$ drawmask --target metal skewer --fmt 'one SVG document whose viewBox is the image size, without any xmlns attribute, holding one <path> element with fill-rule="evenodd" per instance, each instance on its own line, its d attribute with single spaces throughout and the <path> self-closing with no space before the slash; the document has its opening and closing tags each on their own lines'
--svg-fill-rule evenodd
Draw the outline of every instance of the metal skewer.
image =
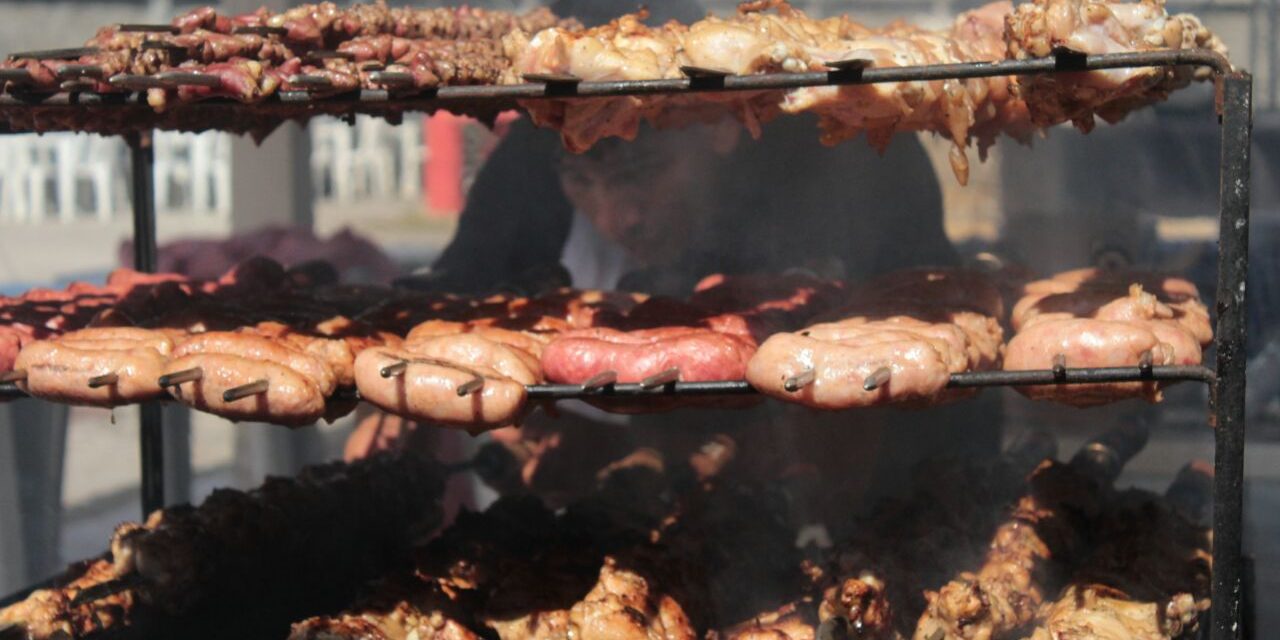
<svg viewBox="0 0 1280 640">
<path fill-rule="evenodd" d="M 1052 369 L 1055 380 L 1061 382 L 1066 380 L 1066 358 L 1065 354 L 1056 354 L 1053 359 Z"/>
<path fill-rule="evenodd" d="M 402 360 L 382 368 L 380 371 L 380 375 L 384 378 L 390 379 L 389 378 L 402 376 L 407 370 L 409 363 L 410 362 Z"/>
<path fill-rule="evenodd" d="M 23 369 L 17 369 L 12 371 L 0 374 L 0 383 L 10 383 L 14 382 L 25 381 L 28 376 L 28 372 Z"/>
<path fill-rule="evenodd" d="M 640 382 L 640 387 L 645 390 L 652 390 L 678 381 L 680 376 L 680 371 L 678 367 L 673 367 L 646 378 Z"/>
<path fill-rule="evenodd" d="M 203 378 L 203 369 L 199 367 L 193 368 L 163 375 L 158 380 L 158 386 L 165 388 L 176 386 L 185 383 L 198 381 Z"/>
<path fill-rule="evenodd" d="M 863 387 L 865 391 L 872 392 L 882 387 L 890 381 L 892 374 L 892 369 L 888 367 L 882 367 L 875 371 L 865 379 Z"/>
<path fill-rule="evenodd" d="M 784 389 L 791 393 L 795 393 L 815 383 L 816 381 L 816 369 L 806 369 L 805 371 L 789 378 L 784 383 Z"/>
<path fill-rule="evenodd" d="M 582 390 L 585 392 L 610 386 L 616 384 L 618 376 L 617 371 L 607 370 L 594 375 L 582 384 Z"/>
<path fill-rule="evenodd" d="M 471 395 L 480 391 L 484 388 L 485 380 L 482 376 L 477 376 L 457 388 L 457 395 L 460 397 L 465 397 Z"/>
<path fill-rule="evenodd" d="M 1143 377 L 1150 376 L 1153 370 L 1154 356 L 1153 352 L 1150 350 L 1146 350 L 1140 356 L 1138 365 Z"/>
<path fill-rule="evenodd" d="M 110 373 L 98 376 L 89 379 L 88 384 L 89 388 L 95 389 L 116 384 L 119 382 L 119 377 L 117 373 Z"/>
<path fill-rule="evenodd" d="M 252 396 L 265 394 L 269 389 L 270 384 L 268 380 L 264 379 L 258 381 L 227 390 L 223 395 L 224 402 L 235 402 Z"/>
</svg>

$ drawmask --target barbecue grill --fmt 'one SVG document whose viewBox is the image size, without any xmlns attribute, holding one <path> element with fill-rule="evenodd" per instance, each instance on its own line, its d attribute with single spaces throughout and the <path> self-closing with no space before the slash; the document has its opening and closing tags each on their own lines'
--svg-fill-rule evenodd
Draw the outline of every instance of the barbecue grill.
<svg viewBox="0 0 1280 640">
<path fill-rule="evenodd" d="M 1248 73 L 1234 71 L 1224 58 L 1208 51 L 1177 51 L 1092 55 L 1061 51 L 1052 57 L 1026 60 L 877 69 L 860 60 L 832 63 L 829 71 L 738 76 L 689 67 L 684 78 L 618 82 L 589 82 L 570 76 L 526 76 L 524 84 L 500 86 L 451 86 L 434 89 L 380 89 L 326 97 L 307 91 L 285 92 L 253 105 L 217 100 L 175 106 L 158 114 L 146 104 L 145 88 L 199 85 L 211 79 L 197 74 L 164 73 L 153 76 L 116 76 L 109 83 L 122 91 L 105 95 L 83 91 L 74 82 L 55 94 L 31 94 L 16 90 L 0 95 L 0 131 L 57 130 L 68 113 L 93 132 L 124 136 L 131 150 L 135 264 L 142 271 L 155 271 L 157 252 L 150 131 L 161 129 L 205 128 L 264 134 L 284 120 L 329 115 L 351 118 L 358 114 L 381 116 L 395 123 L 404 112 L 446 110 L 487 120 L 525 100 L 743 91 L 819 86 L 1062 73 L 1091 70 L 1179 65 L 1204 67 L 1213 71 L 1221 130 L 1220 250 L 1217 292 L 1216 366 L 1146 366 L 1100 369 L 1060 367 L 1042 371 L 957 373 L 950 377 L 951 388 L 1151 381 L 1192 381 L 1210 388 L 1209 424 L 1215 434 L 1214 527 L 1212 601 L 1209 637 L 1218 640 L 1241 638 L 1245 632 L 1243 621 L 1245 565 L 1242 555 L 1243 464 L 1245 440 L 1245 280 L 1248 259 L 1250 138 L 1252 118 L 1252 79 Z M 527 388 L 531 399 L 745 395 L 757 393 L 746 381 L 678 382 L 667 375 L 634 384 L 619 384 L 603 378 L 583 385 L 534 385 Z M 161 407 L 151 404 L 141 407 L 141 504 L 147 513 L 164 506 Z M 86 52 L 79 50 L 24 53 L 21 57 L 78 57 Z M 324 77 L 295 79 L 319 93 L 330 87 Z M 0 385 L 0 396 L 17 397 L 22 393 L 11 383 Z M 122 25 L 136 31 L 170 30 L 168 26 Z M 70 69 L 80 77 L 101 76 L 101 69 Z M 21 71 L 5 71 L 0 80 L 22 81 Z M 30 589 L 2 601 L 6 605 L 29 594 Z M 388 75 L 382 81 L 395 87 L 397 78 Z"/>
</svg>

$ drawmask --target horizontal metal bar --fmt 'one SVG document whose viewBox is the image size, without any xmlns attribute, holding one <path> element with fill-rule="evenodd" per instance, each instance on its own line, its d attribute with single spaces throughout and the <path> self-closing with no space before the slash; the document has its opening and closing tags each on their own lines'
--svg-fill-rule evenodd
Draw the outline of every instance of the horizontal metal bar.
<svg viewBox="0 0 1280 640">
<path fill-rule="evenodd" d="M 950 376 L 949 388 L 975 388 L 988 387 L 1070 385 L 1148 381 L 1167 382 L 1188 381 L 1210 383 L 1216 379 L 1213 371 L 1203 366 L 1159 366 L 1146 370 L 1136 366 L 1115 368 L 1067 368 L 1064 373 L 1051 370 L 1013 371 L 984 371 L 957 373 Z M 601 397 L 750 395 L 758 392 L 746 381 L 712 381 L 708 382 L 678 382 L 648 389 L 637 383 L 607 385 L 583 389 L 583 385 L 561 384 L 528 385 L 526 389 L 531 399 L 564 399 Z M 2 383 L 0 387 L 0 400 L 27 397 L 14 383 Z M 355 389 L 340 389 L 335 395 L 335 399 L 358 399 Z"/>
<path fill-rule="evenodd" d="M 12 59 L 65 60 L 74 59 L 89 55 L 93 55 L 101 52 L 101 49 L 97 47 L 76 47 L 72 48 L 66 48 L 10 53 L 7 58 Z"/>
<path fill-rule="evenodd" d="M 139 24 L 123 23 L 115 25 L 116 32 L 145 33 L 167 33 L 176 35 L 181 31 L 175 26 L 165 24 Z"/>
</svg>

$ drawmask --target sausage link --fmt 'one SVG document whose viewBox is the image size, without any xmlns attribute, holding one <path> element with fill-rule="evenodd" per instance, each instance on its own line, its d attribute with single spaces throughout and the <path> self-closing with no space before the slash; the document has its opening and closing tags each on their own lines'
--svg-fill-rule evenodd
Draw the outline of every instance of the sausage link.
<svg viewBox="0 0 1280 640">
<path fill-rule="evenodd" d="M 158 386 L 158 379 L 164 370 L 165 357 L 152 348 L 144 347 L 120 350 L 82 349 L 52 341 L 35 341 L 23 348 L 15 363 L 15 368 L 27 370 L 26 380 L 19 383 L 20 388 L 35 397 L 67 404 L 102 407 L 113 407 L 136 403 L 162 396 L 164 391 Z M 95 388 L 88 387 L 91 378 L 114 373 L 117 377 L 116 382 Z"/>
<path fill-rule="evenodd" d="M 325 397 L 313 379 L 288 366 L 279 363 L 223 353 L 196 353 L 176 358 L 165 367 L 164 374 L 198 368 L 203 371 L 202 379 L 173 386 L 169 391 L 174 398 L 193 408 L 237 421 L 259 421 L 286 426 L 307 426 L 319 420 L 325 413 Z M 266 379 L 268 385 L 267 392 L 228 403 L 223 396 L 225 391 Z"/>
</svg>

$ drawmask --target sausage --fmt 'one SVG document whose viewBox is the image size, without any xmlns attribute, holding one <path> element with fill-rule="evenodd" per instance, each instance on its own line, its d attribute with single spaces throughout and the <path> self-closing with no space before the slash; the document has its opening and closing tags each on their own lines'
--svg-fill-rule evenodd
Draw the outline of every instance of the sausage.
<svg viewBox="0 0 1280 640">
<path fill-rule="evenodd" d="M 1004 368 L 1011 371 L 1052 369 L 1056 355 L 1064 355 L 1068 367 L 1136 367 L 1143 353 L 1150 351 L 1156 366 L 1173 364 L 1175 360 L 1174 348 L 1160 340 L 1149 327 L 1152 323 L 1134 323 L 1087 319 L 1067 319 L 1038 322 L 1017 334 L 1010 342 L 1006 351 Z M 1160 400 L 1159 386 L 1152 381 L 1128 383 L 1089 384 L 1085 385 L 1020 387 L 1018 391 L 1034 399 L 1050 399 L 1077 406 L 1091 406 L 1131 397 L 1143 397 L 1152 402 Z"/>
<path fill-rule="evenodd" d="M 844 345 L 857 347 L 916 339 L 923 339 L 942 355 L 949 372 L 959 372 L 967 370 L 972 366 L 967 335 L 958 326 L 946 324 L 933 324 L 905 318 L 888 321 L 837 323 L 820 324 L 801 331 L 800 335 L 822 341 L 838 342 Z"/>
<path fill-rule="evenodd" d="M 154 349 L 162 355 L 167 356 L 173 352 L 174 342 L 171 333 L 165 331 L 133 327 L 99 327 L 68 332 L 57 339 L 64 345 L 83 349 L 124 350 L 142 347 Z"/>
<path fill-rule="evenodd" d="M 143 346 L 126 349 L 86 349 L 69 346 L 56 341 L 36 341 L 24 346 L 15 362 L 15 368 L 27 371 L 26 380 L 19 382 L 19 387 L 32 396 L 55 402 L 84 406 L 113 407 L 150 400 L 164 395 L 157 382 L 164 369 L 165 357 L 154 348 Z M 116 382 L 96 388 L 89 388 L 90 378 L 114 373 L 118 377 Z"/>
<path fill-rule="evenodd" d="M 486 367 L 493 370 L 497 375 L 513 379 L 521 384 L 535 384 L 543 378 L 539 360 L 524 350 L 502 343 L 493 341 L 475 334 L 463 334 L 455 336 L 447 336 L 405 345 L 405 350 L 415 355 L 442 360 L 468 367 Z"/>
<path fill-rule="evenodd" d="M 180 344 L 173 352 L 173 358 L 177 359 L 196 354 L 219 354 L 236 356 L 251 361 L 269 362 L 286 367 L 313 381 L 319 392 L 324 396 L 332 395 L 336 387 L 336 378 L 330 366 L 312 355 L 285 345 L 275 340 L 244 332 L 211 332 L 195 335 Z"/>
<path fill-rule="evenodd" d="M 325 415 L 325 396 L 312 378 L 280 363 L 253 359 L 225 353 L 194 353 L 173 359 L 163 370 L 167 374 L 197 368 L 203 371 L 202 379 L 171 387 L 168 392 L 177 400 L 195 409 L 215 414 L 233 420 L 263 421 L 284 426 L 306 426 L 314 423 Z M 265 393 L 232 402 L 225 401 L 223 394 L 228 390 L 263 380 L 269 383 Z"/>
<path fill-rule="evenodd" d="M 755 350 L 754 345 L 740 337 L 700 328 L 676 327 L 627 332 L 600 328 L 567 332 L 553 340 L 543 351 L 542 366 L 547 379 L 559 383 L 580 384 L 602 372 L 611 370 L 617 373 L 619 382 L 634 383 L 672 368 L 680 368 L 680 380 L 688 382 L 701 381 L 740 380 L 746 372 L 747 364 Z"/>
<path fill-rule="evenodd" d="M 517 422 L 524 409 L 527 398 L 526 386 L 533 377 L 530 373 L 519 380 L 504 375 L 494 368 L 477 364 L 465 365 L 427 356 L 401 348 L 372 348 L 359 353 L 355 365 L 356 382 L 363 399 L 388 412 L 412 420 L 485 430 L 507 426 Z M 484 378 L 484 387 L 477 392 L 464 397 L 458 395 L 457 389 L 478 376 Z M 380 374 L 384 368 L 400 362 L 410 363 L 402 375 L 385 378 Z"/>
<path fill-rule="evenodd" d="M 850 345 L 820 340 L 796 334 L 786 333 L 773 336 L 764 343 L 752 358 L 745 377 L 758 390 L 766 395 L 818 409 L 837 410 L 897 403 L 914 404 L 933 404 L 941 399 L 949 381 L 948 365 L 944 357 L 926 339 L 914 338 L 859 345 Z M 784 388 L 787 380 L 810 370 L 814 372 L 814 382 L 793 393 Z M 890 380 L 872 391 L 864 390 L 865 380 L 878 370 L 887 367 L 891 372 Z"/>
</svg>

